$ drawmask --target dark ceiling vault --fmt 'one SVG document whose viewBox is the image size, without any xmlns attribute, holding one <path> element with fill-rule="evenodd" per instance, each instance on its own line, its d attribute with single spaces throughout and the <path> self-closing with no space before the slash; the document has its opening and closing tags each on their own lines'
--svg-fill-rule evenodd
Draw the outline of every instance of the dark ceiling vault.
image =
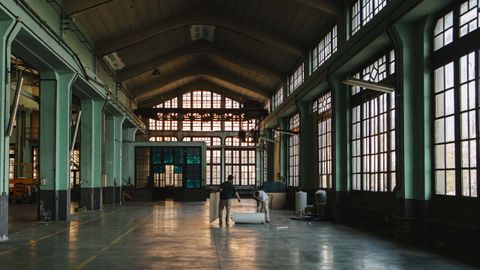
<svg viewBox="0 0 480 270">
<path fill-rule="evenodd" d="M 103 61 L 103 57 L 115 53 L 125 66 L 116 71 L 117 77 L 127 88 L 131 95 L 137 99 L 141 107 L 154 105 L 181 88 L 208 87 L 228 91 L 231 96 L 265 102 L 285 81 L 288 75 L 308 54 L 318 40 L 335 22 L 344 1 L 323 0 L 128 0 L 65 0 L 65 14 L 75 19 L 94 42 L 99 59 Z M 193 38 L 193 25 L 204 25 L 208 30 L 209 38 Z M 159 71 L 159 75 L 151 76 L 155 69 Z"/>
</svg>

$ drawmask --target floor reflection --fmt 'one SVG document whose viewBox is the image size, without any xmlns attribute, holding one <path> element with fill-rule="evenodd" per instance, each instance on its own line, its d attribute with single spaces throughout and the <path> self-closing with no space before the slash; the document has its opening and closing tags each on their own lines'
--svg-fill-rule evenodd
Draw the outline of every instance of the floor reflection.
<svg viewBox="0 0 480 270">
<path fill-rule="evenodd" d="M 18 218 L 12 220 L 12 226 L 22 228 L 11 234 L 12 240 L 0 245 L 0 269 L 75 269 L 80 266 L 85 269 L 288 269 L 475 269 L 468 265 L 419 249 L 414 248 L 372 236 L 348 227 L 328 222 L 306 222 L 290 220 L 292 211 L 271 211 L 271 224 L 250 224 L 219 227 L 217 221 L 209 224 L 209 202 L 182 202 L 166 201 L 151 203 L 131 203 L 121 207 L 105 207 L 103 211 L 95 212 L 80 212 L 72 217 L 72 222 L 57 222 L 46 225 L 40 225 L 35 222 L 23 222 Z M 255 212 L 255 200 L 243 199 L 241 203 L 233 202 L 232 212 Z"/>
</svg>

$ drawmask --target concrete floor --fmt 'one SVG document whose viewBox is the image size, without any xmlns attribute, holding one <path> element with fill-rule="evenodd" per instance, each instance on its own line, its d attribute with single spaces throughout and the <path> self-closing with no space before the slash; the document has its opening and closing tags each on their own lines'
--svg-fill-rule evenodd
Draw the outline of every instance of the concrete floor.
<svg viewBox="0 0 480 270">
<path fill-rule="evenodd" d="M 273 211 L 271 225 L 232 225 L 228 227 L 219 227 L 216 220 L 211 226 L 208 222 L 208 203 L 181 203 L 168 201 L 159 203 L 133 204 L 115 208 L 106 208 L 101 212 L 82 212 L 73 216 L 71 222 L 59 222 L 46 225 L 38 225 L 32 222 L 27 224 L 12 222 L 11 227 L 10 241 L 0 244 L 0 269 L 183 269 L 370 269 L 475 269 L 474 267 L 449 259 L 419 248 L 414 248 L 376 237 L 348 227 L 327 222 L 316 222 L 294 221 L 289 219 L 291 211 Z M 254 200 L 242 200 L 241 204 L 235 202 L 233 211 L 254 211 Z"/>
</svg>

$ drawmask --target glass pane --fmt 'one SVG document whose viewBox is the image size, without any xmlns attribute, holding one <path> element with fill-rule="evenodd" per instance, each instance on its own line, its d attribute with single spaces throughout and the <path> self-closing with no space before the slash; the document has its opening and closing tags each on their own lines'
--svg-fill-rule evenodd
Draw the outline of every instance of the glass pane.
<svg viewBox="0 0 480 270">
<path fill-rule="evenodd" d="M 449 143 L 451 144 L 446 144 L 445 151 L 446 151 L 445 155 L 446 159 L 446 167 L 451 169 L 454 168 L 455 168 L 455 144 L 453 143 Z"/>
<path fill-rule="evenodd" d="M 455 184 L 455 171 L 451 170 L 447 170 L 449 171 L 446 171 L 446 195 L 456 195 Z"/>
<path fill-rule="evenodd" d="M 445 194 L 445 173 L 442 169 L 442 171 L 437 171 L 435 176 L 436 186 L 436 194 Z"/>
<path fill-rule="evenodd" d="M 436 145 L 435 148 L 435 168 L 438 169 L 444 169 L 445 167 L 445 149 L 444 145 Z"/>
<path fill-rule="evenodd" d="M 454 141 L 455 139 L 455 128 L 454 117 L 452 116 L 445 119 L 445 130 L 446 136 L 445 134 L 445 139 L 447 142 Z"/>
<path fill-rule="evenodd" d="M 445 134 L 444 119 L 440 119 L 435 121 L 435 135 L 434 133 L 435 141 L 436 143 L 440 143 L 445 142 Z"/>
</svg>

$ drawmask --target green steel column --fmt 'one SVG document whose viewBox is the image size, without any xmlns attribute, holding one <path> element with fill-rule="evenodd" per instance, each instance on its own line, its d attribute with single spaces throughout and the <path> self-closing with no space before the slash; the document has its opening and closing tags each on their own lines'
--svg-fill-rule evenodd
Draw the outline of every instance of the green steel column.
<svg viewBox="0 0 480 270">
<path fill-rule="evenodd" d="M 312 166 L 313 156 L 314 152 L 312 147 L 313 143 L 312 135 L 313 131 L 312 119 L 311 102 L 299 102 L 298 105 L 300 117 L 300 166 L 299 185 L 301 189 L 313 189 L 313 181 L 318 178 L 312 172 Z"/>
<path fill-rule="evenodd" d="M 331 76 L 329 79 L 329 83 L 331 88 L 333 101 L 332 137 L 334 166 L 333 171 L 333 179 L 332 183 L 335 191 L 334 195 L 335 209 L 334 214 L 339 218 L 345 217 L 345 213 L 347 204 L 348 193 L 351 189 L 350 174 L 350 112 L 349 104 L 350 100 L 349 87 L 343 84 L 341 78 L 337 76 Z"/>
<path fill-rule="evenodd" d="M 135 163 L 135 152 L 134 148 L 135 136 L 137 129 L 136 127 L 131 127 L 127 126 L 123 128 L 123 141 L 122 164 L 122 178 L 123 176 L 122 185 L 126 186 L 130 184 L 134 185 L 135 176 L 135 172 L 134 170 L 135 166 L 134 161 Z"/>
<path fill-rule="evenodd" d="M 87 99 L 82 99 L 81 104 L 82 116 L 80 122 L 80 164 L 81 186 L 80 200 L 79 204 L 80 208 L 84 207 L 88 210 L 102 210 L 102 185 L 101 180 L 102 134 L 98 131 L 102 130 L 102 109 L 105 101 L 101 100 Z"/>
<path fill-rule="evenodd" d="M 266 159 L 267 157 L 267 179 L 264 180 L 266 181 L 273 181 L 277 178 L 274 174 L 274 143 L 266 141 L 266 145 L 267 153 Z M 273 131 L 271 128 L 267 128 L 269 129 L 266 129 L 266 137 L 270 139 L 273 139 Z"/>
<path fill-rule="evenodd" d="M 334 156 L 334 178 L 333 184 L 336 192 L 347 192 L 351 190 L 349 161 L 350 157 L 350 118 L 349 111 L 350 113 L 349 104 L 349 87 L 343 84 L 339 77 L 332 76 L 329 80 L 329 83 L 332 90 L 333 104 L 333 134 Z"/>
<path fill-rule="evenodd" d="M 328 79 L 332 94 L 332 134 L 333 176 L 332 183 L 334 191 L 333 195 L 334 209 L 334 215 L 337 217 L 345 216 L 344 212 L 347 204 L 348 193 L 351 189 L 350 174 L 350 129 L 349 88 L 343 84 L 340 76 L 330 75 Z M 343 10 L 337 19 L 337 45 L 339 49 L 343 48 L 347 41 L 350 31 L 349 24 L 348 3 L 337 3 L 342 6 L 339 10 Z"/>
<path fill-rule="evenodd" d="M 51 211 L 51 216 L 52 220 L 70 220 L 70 170 L 71 112 L 71 88 L 74 77 L 74 73 L 54 73 L 42 72 L 40 84 L 40 180 L 40 206 L 43 206 L 46 211 Z"/>
<path fill-rule="evenodd" d="M 26 137 L 27 131 L 25 131 L 22 136 L 23 140 L 22 158 L 22 162 L 27 163 L 32 163 L 32 147 L 29 140 Z M 24 124 L 26 128 L 26 130 L 30 129 L 31 131 L 31 117 L 32 111 L 24 111 L 22 112 Z"/>
<path fill-rule="evenodd" d="M 280 149 L 279 158 L 280 166 L 279 170 L 281 178 L 286 180 L 285 181 L 287 186 L 289 185 L 288 172 L 288 135 L 284 134 L 280 134 L 280 140 L 279 151 Z M 288 130 L 289 128 L 288 123 L 288 119 L 283 117 L 279 119 L 279 126 L 281 130 Z"/>
<path fill-rule="evenodd" d="M 257 186 L 262 186 L 264 181 L 265 181 L 263 176 L 264 168 L 264 153 L 263 149 L 259 148 L 258 148 L 254 151 L 256 151 L 256 156 L 255 154 L 256 159 L 256 163 L 255 182 Z"/>
<path fill-rule="evenodd" d="M 105 204 L 121 204 L 121 187 L 122 171 L 121 160 L 122 138 L 122 124 L 125 118 L 123 116 L 115 115 L 106 115 L 106 126 L 105 157 L 105 172 L 107 177 L 104 201 Z"/>
<path fill-rule="evenodd" d="M 15 150 L 15 163 L 20 163 L 24 161 L 22 161 L 23 153 L 23 141 L 21 137 L 22 136 L 22 132 L 17 132 L 24 129 L 22 112 L 19 107 L 19 109 L 16 116 L 16 127 L 14 128 L 12 132 L 12 136 L 10 138 L 10 145 L 14 144 Z M 23 167 L 16 167 L 14 176 L 15 178 L 24 176 Z M 11 97 L 12 99 L 12 94 Z"/>
<path fill-rule="evenodd" d="M 122 126 L 125 119 L 125 116 L 116 117 L 115 122 L 115 157 L 114 155 L 116 167 L 115 171 L 116 173 L 115 178 L 117 187 L 115 197 L 115 204 L 122 204 L 123 202 L 122 188 L 123 176 L 122 172 L 123 172 L 122 156 L 123 148 L 123 130 Z"/>
<path fill-rule="evenodd" d="M 15 37 L 19 30 L 19 24 L 14 22 L 13 18 L 4 17 L 0 15 L 0 115 L 2 119 L 0 123 L 0 151 L 2 158 L 2 162 L 0 162 L 0 242 L 8 240 L 8 204 L 9 182 L 9 137 L 5 136 L 6 127 L 10 116 L 9 112 L 10 106 L 10 78 L 9 73 L 11 49 L 10 45 L 13 38 Z"/>
<path fill-rule="evenodd" d="M 431 89 L 429 59 L 431 52 L 431 18 L 427 18 L 417 23 L 394 25 L 391 32 L 395 44 L 397 56 L 397 87 L 398 91 L 397 95 L 401 95 L 403 103 L 399 104 L 398 111 L 397 123 L 400 140 L 397 160 L 401 161 L 397 166 L 399 178 L 397 196 L 401 202 L 400 215 L 411 216 L 425 215 L 428 201 L 431 196 L 432 185 L 431 166 L 431 112 L 430 102 L 431 98 L 430 89 Z"/>
<path fill-rule="evenodd" d="M 16 127 L 13 131 L 10 143 L 15 142 L 15 162 L 26 164 L 23 166 L 18 166 L 14 173 L 16 173 L 15 177 L 32 177 L 32 167 L 27 166 L 28 163 L 31 163 L 31 150 L 30 141 L 26 139 L 26 130 L 29 128 L 31 111 L 27 111 L 19 109 L 17 113 L 16 120 Z"/>
</svg>

